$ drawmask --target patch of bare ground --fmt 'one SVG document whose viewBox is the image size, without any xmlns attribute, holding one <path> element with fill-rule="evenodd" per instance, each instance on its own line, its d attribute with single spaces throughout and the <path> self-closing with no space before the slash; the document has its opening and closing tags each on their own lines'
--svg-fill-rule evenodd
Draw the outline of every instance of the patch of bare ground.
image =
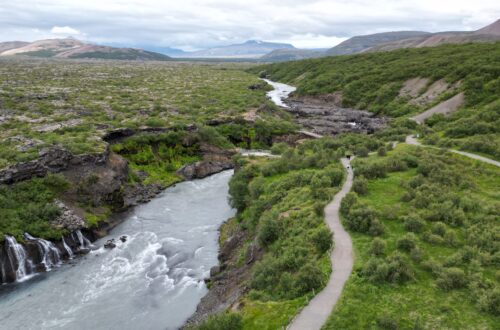
<svg viewBox="0 0 500 330">
<path fill-rule="evenodd" d="M 448 92 L 455 90 L 460 86 L 461 82 L 457 82 L 451 85 L 442 79 L 440 79 L 431 84 L 423 94 L 411 100 L 409 103 L 415 105 L 420 106 L 424 106 L 429 104 L 437 100 L 443 93 Z"/>
<path fill-rule="evenodd" d="M 435 114 L 440 114 L 447 115 L 457 110 L 463 105 L 464 101 L 464 93 L 462 92 L 445 101 L 440 103 L 439 104 L 420 114 L 411 118 L 412 119 L 417 122 L 420 123 L 424 122 L 425 120 Z"/>
<path fill-rule="evenodd" d="M 402 88 L 400 89 L 399 94 L 400 97 L 404 97 L 408 96 L 412 98 L 414 98 L 418 97 L 421 91 L 427 86 L 429 82 L 429 78 L 425 78 L 417 77 L 418 78 L 413 78 L 408 80 L 404 83 Z"/>
</svg>

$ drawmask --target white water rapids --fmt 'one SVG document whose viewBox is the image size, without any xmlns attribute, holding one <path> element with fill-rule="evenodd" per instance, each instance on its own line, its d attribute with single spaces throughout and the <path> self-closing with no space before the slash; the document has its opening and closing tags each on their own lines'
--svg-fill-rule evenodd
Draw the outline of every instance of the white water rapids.
<svg viewBox="0 0 500 330">
<path fill-rule="evenodd" d="M 47 273 L 40 274 L 28 281 L 0 287 L 0 329 L 121 329 L 178 329 L 194 311 L 200 299 L 208 292 L 203 280 L 208 277 L 210 268 L 217 264 L 218 244 L 218 227 L 236 212 L 228 205 L 228 183 L 233 171 L 226 171 L 204 179 L 181 183 L 168 189 L 149 203 L 139 206 L 125 216 L 125 221 L 113 230 L 110 235 L 93 243 L 99 249 Z M 116 238 L 117 247 L 110 250 L 101 247 L 109 238 Z M 124 244 L 118 238 L 124 234 L 128 237 Z"/>
<path fill-rule="evenodd" d="M 267 95 L 271 100 L 272 102 L 281 107 L 283 107 L 288 108 L 289 106 L 284 103 L 283 100 L 287 98 L 288 98 L 289 94 L 295 91 L 296 89 L 295 87 L 281 83 L 275 82 L 272 81 L 267 79 L 263 79 L 263 80 L 274 88 L 274 89 L 268 92 L 267 91 Z"/>
</svg>

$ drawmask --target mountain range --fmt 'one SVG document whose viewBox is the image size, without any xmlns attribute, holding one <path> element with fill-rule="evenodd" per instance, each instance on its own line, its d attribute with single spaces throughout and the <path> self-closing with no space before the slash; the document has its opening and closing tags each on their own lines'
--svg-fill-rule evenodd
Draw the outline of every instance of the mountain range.
<svg viewBox="0 0 500 330">
<path fill-rule="evenodd" d="M 18 41 L 6 42 L 0 43 L 0 56 L 7 56 L 20 55 L 37 57 L 52 58 L 89 59 L 136 60 L 142 60 L 146 61 L 155 60 L 162 61 L 172 59 L 164 54 L 133 48 L 124 48 L 105 46 L 86 43 L 73 38 L 65 38 L 63 39 L 48 39 L 35 41 L 30 43 Z"/>
<path fill-rule="evenodd" d="M 146 46 L 147 50 L 136 48 L 125 48 L 97 45 L 83 42 L 73 38 L 40 40 L 33 42 L 14 41 L 0 42 L 0 56 L 16 55 L 33 56 L 37 57 L 110 59 L 121 60 L 158 60 L 162 61 L 171 59 L 171 57 L 189 59 L 244 59 L 271 62 L 287 61 L 328 56 L 346 55 L 366 52 L 387 51 L 402 48 L 413 48 L 437 46 L 445 43 L 451 44 L 475 42 L 492 42 L 500 40 L 500 19 L 493 23 L 476 31 L 469 32 L 461 31 L 455 31 L 432 33 L 420 31 L 395 31 L 352 37 L 329 49 L 299 49 L 290 44 L 251 40 L 238 44 L 215 47 L 199 51 L 189 52 L 174 48 L 157 46 Z"/>
<path fill-rule="evenodd" d="M 359 36 L 355 36 L 346 40 L 338 45 L 323 52 L 293 49 L 285 51 L 274 51 L 262 57 L 261 59 L 270 62 L 297 60 L 309 58 L 329 56 L 346 55 L 366 52 L 387 51 L 402 48 L 413 48 L 437 46 L 443 44 L 459 44 L 473 42 L 492 42 L 500 40 L 500 19 L 493 23 L 476 31 L 469 32 L 461 31 L 456 31 L 432 33 L 420 31 L 398 31 L 388 32 Z"/>
<path fill-rule="evenodd" d="M 293 45 L 284 43 L 276 43 L 257 40 L 250 40 L 243 43 L 217 47 L 212 48 L 205 50 L 198 51 L 184 54 L 184 57 L 195 58 L 259 58 L 273 51 L 280 50 L 291 50 L 296 49 Z"/>
</svg>

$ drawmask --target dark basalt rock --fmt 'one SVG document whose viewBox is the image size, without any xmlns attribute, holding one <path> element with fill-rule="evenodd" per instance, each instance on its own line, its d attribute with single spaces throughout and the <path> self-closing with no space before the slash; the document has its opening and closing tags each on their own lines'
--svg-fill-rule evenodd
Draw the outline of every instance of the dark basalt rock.
<svg viewBox="0 0 500 330">
<path fill-rule="evenodd" d="M 388 122 L 388 118 L 384 117 L 375 116 L 375 114 L 367 111 L 340 107 L 338 99 L 332 96 L 328 97 L 302 98 L 290 99 L 285 102 L 291 107 L 287 111 L 295 115 L 297 122 L 311 131 L 317 134 L 324 135 L 335 135 L 346 132 L 355 132 L 369 134 L 386 127 Z"/>
<path fill-rule="evenodd" d="M 188 180 L 205 178 L 210 175 L 234 168 L 234 164 L 232 162 L 216 161 L 198 161 L 198 162 L 191 164 L 186 165 L 177 171 L 177 174 Z"/>
<path fill-rule="evenodd" d="M 116 247 L 116 244 L 114 239 L 112 239 L 108 240 L 104 245 L 104 248 L 108 249 L 112 249 Z"/>
<path fill-rule="evenodd" d="M 40 150 L 38 159 L 26 162 L 18 163 L 0 171 L 0 184 L 10 184 L 21 181 L 30 179 L 34 177 L 42 177 L 49 173 L 57 173 L 65 170 L 72 166 L 78 166 L 90 164 L 103 164 L 106 160 L 109 154 L 109 150 L 99 154 L 93 154 L 75 155 L 63 148 L 54 146 L 56 147 L 45 148 Z"/>
</svg>

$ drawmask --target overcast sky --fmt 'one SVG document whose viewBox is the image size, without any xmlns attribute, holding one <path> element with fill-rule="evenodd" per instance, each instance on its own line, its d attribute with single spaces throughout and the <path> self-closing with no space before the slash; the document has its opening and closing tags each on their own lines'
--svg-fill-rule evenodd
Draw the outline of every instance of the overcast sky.
<svg viewBox="0 0 500 330">
<path fill-rule="evenodd" d="M 74 36 L 79 39 L 105 44 L 133 46 L 169 46 L 186 50 L 191 50 L 226 44 L 237 43 L 250 39 L 286 42 L 302 48 L 322 48 L 331 47 L 350 36 L 397 30 L 421 30 L 433 32 L 448 30 L 475 30 L 500 18 L 500 0 L 322 0 L 120 0 L 0 0 L 0 41 L 15 40 L 31 41 L 46 38 Z"/>
</svg>

